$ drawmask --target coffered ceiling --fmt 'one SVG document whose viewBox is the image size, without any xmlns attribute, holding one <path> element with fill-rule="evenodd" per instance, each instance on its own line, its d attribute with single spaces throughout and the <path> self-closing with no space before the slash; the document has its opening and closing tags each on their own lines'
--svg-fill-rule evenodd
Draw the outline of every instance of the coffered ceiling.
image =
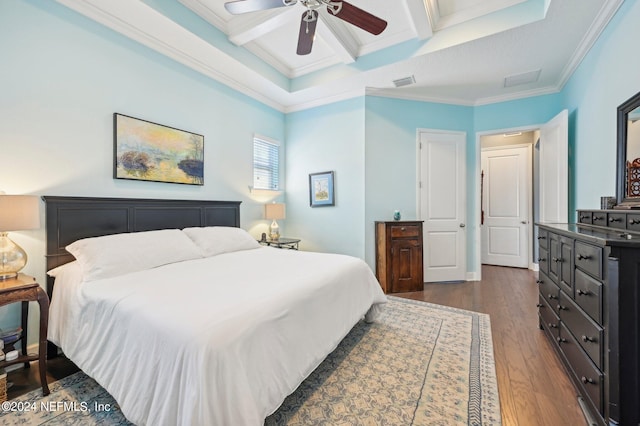
<svg viewBox="0 0 640 426">
<path fill-rule="evenodd" d="M 306 8 L 301 3 L 233 16 L 224 7 L 225 0 L 57 0 L 62 4 L 179 62 L 281 111 L 298 110 L 366 94 L 467 105 L 477 105 L 554 92 L 560 90 L 621 4 L 621 0 L 348 0 L 351 4 L 387 21 L 388 25 L 381 35 L 375 36 L 330 14 L 322 7 L 318 9 L 320 16 L 311 54 L 297 56 L 296 49 L 301 17 Z"/>
</svg>

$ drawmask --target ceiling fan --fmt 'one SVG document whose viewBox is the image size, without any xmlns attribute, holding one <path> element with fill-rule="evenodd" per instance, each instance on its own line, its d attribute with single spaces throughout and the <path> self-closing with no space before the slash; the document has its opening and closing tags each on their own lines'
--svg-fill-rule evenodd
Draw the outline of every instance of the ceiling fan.
<svg viewBox="0 0 640 426">
<path fill-rule="evenodd" d="M 387 27 L 387 22 L 345 1 L 337 0 L 238 0 L 225 3 L 226 10 L 232 15 L 289 6 L 299 3 L 307 8 L 302 15 L 297 47 L 297 55 L 306 55 L 311 52 L 318 18 L 318 8 L 326 6 L 328 13 L 377 36 Z"/>
</svg>

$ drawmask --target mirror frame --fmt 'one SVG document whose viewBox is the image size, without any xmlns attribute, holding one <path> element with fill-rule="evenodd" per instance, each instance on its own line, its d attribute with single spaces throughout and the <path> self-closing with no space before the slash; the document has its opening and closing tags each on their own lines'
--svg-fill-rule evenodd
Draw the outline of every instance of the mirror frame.
<svg viewBox="0 0 640 426">
<path fill-rule="evenodd" d="M 614 208 L 627 209 L 640 209 L 640 197 L 627 198 L 625 192 L 626 182 L 627 132 L 628 114 L 635 109 L 640 106 L 640 92 L 639 92 L 619 106 L 617 110 L 617 186 L 616 190 L 617 200 L 617 204 Z"/>
</svg>

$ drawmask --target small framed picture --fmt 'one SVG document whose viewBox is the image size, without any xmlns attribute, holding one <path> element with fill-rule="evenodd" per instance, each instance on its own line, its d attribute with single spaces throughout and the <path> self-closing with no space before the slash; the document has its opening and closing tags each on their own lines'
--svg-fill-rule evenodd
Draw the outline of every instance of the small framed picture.
<svg viewBox="0 0 640 426">
<path fill-rule="evenodd" d="M 335 206 L 334 181 L 334 171 L 327 171 L 329 172 L 324 172 L 309 174 L 310 207 Z"/>
</svg>

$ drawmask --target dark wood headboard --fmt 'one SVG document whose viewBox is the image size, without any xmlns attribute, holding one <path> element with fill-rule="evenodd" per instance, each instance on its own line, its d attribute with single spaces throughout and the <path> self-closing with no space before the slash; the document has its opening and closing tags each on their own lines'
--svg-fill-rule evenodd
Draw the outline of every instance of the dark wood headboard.
<svg viewBox="0 0 640 426">
<path fill-rule="evenodd" d="M 67 245 L 79 239 L 120 233 L 203 226 L 223 226 L 240 227 L 240 201 L 210 201 L 108 198 L 43 196 L 46 206 L 46 269 L 48 270 L 69 262 L 75 258 L 64 249 Z M 53 290 L 53 278 L 47 277 L 47 289 L 50 298 Z"/>
</svg>

